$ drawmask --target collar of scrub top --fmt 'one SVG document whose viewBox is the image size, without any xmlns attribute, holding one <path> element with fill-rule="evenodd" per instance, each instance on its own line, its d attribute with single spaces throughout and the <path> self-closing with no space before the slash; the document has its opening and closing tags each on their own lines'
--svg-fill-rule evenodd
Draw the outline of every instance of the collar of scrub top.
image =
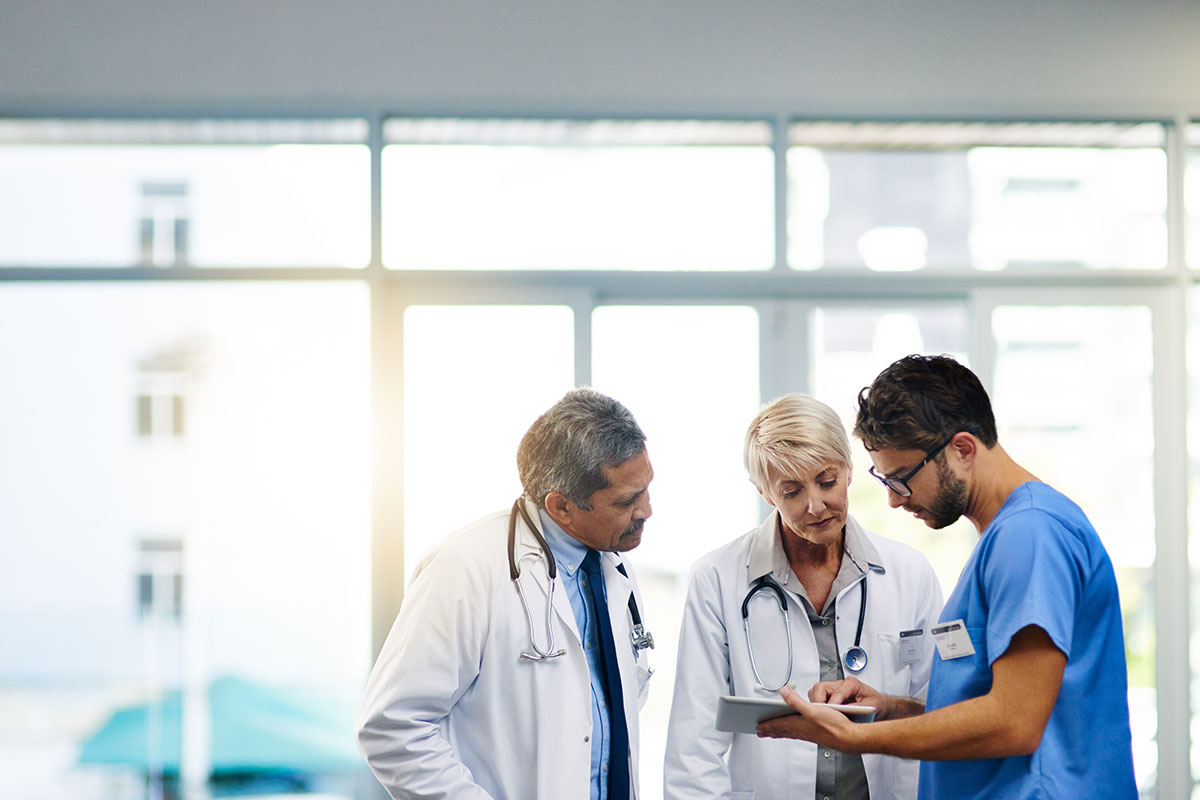
<svg viewBox="0 0 1200 800">
<path fill-rule="evenodd" d="M 747 581 L 751 583 L 758 578 L 768 574 L 784 588 L 796 577 L 788 564 L 786 555 L 777 535 L 779 513 L 775 510 L 756 532 L 749 551 Z M 864 575 L 868 570 L 884 575 L 886 570 L 878 553 L 870 541 L 861 525 L 852 516 L 846 515 L 844 553 Z"/>
</svg>

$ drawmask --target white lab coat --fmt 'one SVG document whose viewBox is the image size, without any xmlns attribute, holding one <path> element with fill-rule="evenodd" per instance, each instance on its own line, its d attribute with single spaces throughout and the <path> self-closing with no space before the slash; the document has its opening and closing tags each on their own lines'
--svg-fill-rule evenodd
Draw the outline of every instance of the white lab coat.
<svg viewBox="0 0 1200 800">
<path fill-rule="evenodd" d="M 761 526 L 698 560 L 691 571 L 679 642 L 678 662 L 664 767 L 664 800 L 727 798 L 736 800 L 814 797 L 818 746 L 802 741 L 758 739 L 754 734 L 727 734 L 714 728 L 718 696 L 726 694 L 748 697 L 779 697 L 758 687 L 751 666 L 740 608 L 753 579 L 770 572 L 786 592 L 793 645 L 792 685 L 804 694 L 819 678 L 816 640 L 797 591 L 799 580 L 788 570 L 777 533 L 775 512 Z M 936 577 L 925 556 L 908 546 L 867 532 L 850 516 L 846 528 L 854 527 L 875 548 L 880 564 L 872 563 L 864 579 L 870 582 L 860 645 L 868 652 L 868 663 L 858 678 L 885 693 L 925 699 L 934 646 L 930 630 L 942 608 L 942 593 Z M 759 592 L 749 606 L 755 660 L 765 683 L 777 687 L 786 677 L 787 643 L 782 614 L 774 594 Z M 862 756 L 872 800 L 910 800 L 916 796 L 918 761 L 868 754 Z M 854 643 L 860 607 L 859 584 L 855 581 L 837 597 L 835 621 L 839 655 Z M 922 628 L 919 663 L 900 664 L 899 632 Z"/>
<path fill-rule="evenodd" d="M 520 659 L 520 652 L 530 650 L 530 628 L 509 571 L 507 553 L 508 513 L 498 512 L 448 537 L 418 564 L 398 615 L 368 681 L 358 723 L 358 744 L 377 778 L 395 799 L 450 798 L 457 800 L 588 800 L 592 726 L 590 677 L 575 618 L 560 580 L 554 593 L 552 618 L 557 647 L 566 650 L 565 656 L 539 662 Z M 646 650 L 633 654 L 628 597 L 637 587 L 627 560 L 628 579 L 616 569 L 621 557 L 609 552 L 600 554 L 619 663 L 631 754 L 631 797 L 637 798 L 638 752 L 638 712 L 645 699 L 649 673 Z M 520 567 L 539 645 L 546 650 L 547 574 L 543 562 L 529 559 Z M 524 523 L 518 519 L 516 556 L 542 551 Z M 541 526 L 535 506 L 526 504 L 531 520 Z"/>
</svg>

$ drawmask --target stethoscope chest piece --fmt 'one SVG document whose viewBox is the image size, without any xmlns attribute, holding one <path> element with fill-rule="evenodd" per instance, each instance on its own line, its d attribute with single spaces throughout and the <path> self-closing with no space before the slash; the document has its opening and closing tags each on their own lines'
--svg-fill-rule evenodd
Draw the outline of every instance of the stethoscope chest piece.
<svg viewBox="0 0 1200 800">
<path fill-rule="evenodd" d="M 846 651 L 843 658 L 846 669 L 854 673 L 861 672 L 867 664 L 867 654 L 863 648 L 859 646 L 853 646 Z"/>
<path fill-rule="evenodd" d="M 861 647 L 861 642 L 864 618 L 866 609 L 866 577 L 864 573 L 860 585 L 860 607 L 854 644 L 846 651 L 843 657 L 843 662 L 847 670 L 852 673 L 859 673 L 866 667 L 868 659 L 866 651 Z"/>
</svg>

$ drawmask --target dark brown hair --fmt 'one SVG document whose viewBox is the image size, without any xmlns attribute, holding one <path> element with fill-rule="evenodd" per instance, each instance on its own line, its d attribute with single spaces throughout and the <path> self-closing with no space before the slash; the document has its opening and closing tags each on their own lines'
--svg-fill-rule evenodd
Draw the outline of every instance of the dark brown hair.
<svg viewBox="0 0 1200 800">
<path fill-rule="evenodd" d="M 977 375 L 948 355 L 911 355 L 900 359 L 885 369 L 859 394 L 857 417 L 853 432 L 868 449 L 931 450 L 959 431 L 970 431 L 989 449 L 997 443 L 996 425 L 989 398 Z"/>
</svg>

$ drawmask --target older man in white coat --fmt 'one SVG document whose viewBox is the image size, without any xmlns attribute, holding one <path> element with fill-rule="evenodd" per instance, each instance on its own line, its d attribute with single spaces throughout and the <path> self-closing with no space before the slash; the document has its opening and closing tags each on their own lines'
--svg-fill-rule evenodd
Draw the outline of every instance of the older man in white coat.
<svg viewBox="0 0 1200 800">
<path fill-rule="evenodd" d="M 395 800 L 424 798 L 554 800 L 625 800 L 638 797 L 638 711 L 644 702 L 648 679 L 647 638 L 640 635 L 640 600 L 631 566 L 617 554 L 636 547 L 651 511 L 648 488 L 653 476 L 641 429 L 625 406 L 591 389 L 575 389 L 534 422 L 518 448 L 518 465 L 524 493 L 509 512 L 497 512 L 443 540 L 417 567 L 398 616 L 369 679 L 359 719 L 358 744 L 376 776 Z M 476 480 L 465 463 L 463 480 Z"/>
</svg>

